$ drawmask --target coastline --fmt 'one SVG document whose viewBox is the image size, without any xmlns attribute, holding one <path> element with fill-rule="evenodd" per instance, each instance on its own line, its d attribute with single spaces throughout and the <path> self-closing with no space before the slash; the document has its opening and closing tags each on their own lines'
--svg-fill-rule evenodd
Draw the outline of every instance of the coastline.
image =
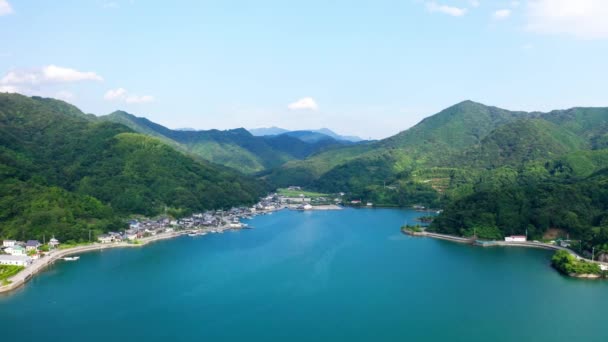
<svg viewBox="0 0 608 342">
<path fill-rule="evenodd" d="M 76 254 L 115 248 L 141 247 L 154 242 L 178 237 L 187 233 L 184 231 L 177 232 L 163 233 L 141 239 L 136 243 L 128 243 L 124 242 L 112 243 L 94 243 L 90 245 L 79 246 L 62 250 L 55 250 L 48 253 L 43 257 L 34 261 L 33 263 L 8 280 L 12 283 L 0 287 L 0 293 L 5 293 L 13 291 L 24 285 L 36 275 L 58 260 L 64 257 Z"/>
<path fill-rule="evenodd" d="M 538 242 L 517 242 L 495 241 L 479 241 L 473 238 L 466 238 L 443 234 L 426 232 L 426 231 L 415 232 L 402 228 L 401 230 L 404 234 L 417 237 L 427 237 L 449 241 L 458 243 L 467 244 L 479 247 L 518 247 L 542 249 L 558 251 L 563 250 L 568 252 L 579 260 L 583 260 L 587 262 L 605 266 L 608 267 L 608 263 L 589 260 L 579 255 L 572 250 L 567 248 L 550 244 Z M 602 279 L 602 275 L 592 274 L 565 274 L 571 277 L 583 279 Z"/>
<path fill-rule="evenodd" d="M 49 252 L 43 257 L 36 260 L 30 265 L 12 277 L 7 280 L 11 283 L 4 285 L 0 285 L 0 294 L 7 294 L 23 286 L 36 275 L 44 270 L 58 260 L 71 255 L 108 249 L 119 248 L 123 248 L 142 247 L 154 242 L 174 238 L 188 234 L 191 230 L 184 230 L 158 234 L 153 236 L 138 239 L 136 243 L 119 242 L 111 243 L 104 243 L 96 242 L 88 245 L 78 246 L 72 248 L 55 250 Z M 344 208 L 336 205 L 324 205 L 322 206 L 316 206 L 311 210 L 340 210 Z M 227 225 L 215 228 L 216 229 L 222 231 L 233 229 L 244 229 L 242 228 L 234 228 Z M 277 209 L 264 211 L 263 214 L 267 214 L 287 208 L 295 210 L 286 206 Z"/>
</svg>

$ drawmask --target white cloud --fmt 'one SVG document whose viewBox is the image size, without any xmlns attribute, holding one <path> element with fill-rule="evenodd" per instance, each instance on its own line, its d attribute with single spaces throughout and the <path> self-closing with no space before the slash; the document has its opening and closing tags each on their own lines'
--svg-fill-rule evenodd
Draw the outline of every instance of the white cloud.
<svg viewBox="0 0 608 342">
<path fill-rule="evenodd" d="M 316 111 L 318 108 L 318 106 L 314 99 L 310 97 L 306 97 L 298 100 L 292 103 L 291 103 L 287 106 L 289 110 L 309 110 Z"/>
<path fill-rule="evenodd" d="M 426 5 L 428 11 L 433 12 L 438 12 L 452 16 L 456 16 L 458 17 L 462 16 L 466 14 L 467 10 L 466 8 L 462 8 L 445 5 L 436 3 L 437 2 L 427 2 Z"/>
<path fill-rule="evenodd" d="M 608 39 L 608 33 L 608 1 L 602 0 L 529 0 L 526 7 L 527 29 L 533 32 L 545 34 L 556 34 L 567 35 L 582 39 Z"/>
<path fill-rule="evenodd" d="M 132 104 L 136 104 L 153 102 L 156 99 L 152 96 L 148 95 L 138 96 L 140 95 L 130 94 L 125 88 L 119 88 L 115 89 L 111 89 L 106 92 L 103 99 L 110 101 L 118 101 L 127 103 Z"/>
<path fill-rule="evenodd" d="M 130 103 L 135 103 L 133 104 L 142 103 L 147 103 L 152 102 L 156 99 L 153 96 L 147 95 L 140 96 L 136 95 L 129 95 L 125 100 L 125 102 Z"/>
<path fill-rule="evenodd" d="M 0 80 L 0 84 L 7 85 L 13 85 L 24 84 L 35 85 L 53 83 L 65 83 L 89 80 L 96 81 L 103 81 L 102 77 L 93 72 L 82 72 L 74 69 L 56 66 L 57 65 L 49 65 L 41 68 L 27 70 L 19 69 L 10 71 Z"/>
<path fill-rule="evenodd" d="M 476 0 L 470 0 L 469 2 L 470 6 L 475 8 L 480 6 L 480 1 Z"/>
<path fill-rule="evenodd" d="M 520 6 L 520 1 L 511 1 L 510 4 L 511 7 L 516 8 Z"/>
<path fill-rule="evenodd" d="M 119 7 L 119 4 L 116 2 L 104 2 L 102 6 L 104 8 L 110 9 L 114 9 Z"/>
<path fill-rule="evenodd" d="M 19 90 L 16 86 L 6 85 L 0 85 L 0 93 L 15 93 L 19 92 Z"/>
<path fill-rule="evenodd" d="M 0 16 L 8 15 L 14 13 L 14 12 L 10 4 L 5 0 L 0 0 Z"/>
<path fill-rule="evenodd" d="M 74 99 L 75 97 L 76 96 L 72 93 L 68 91 L 60 91 L 56 93 L 54 97 L 65 101 L 69 101 Z"/>
<path fill-rule="evenodd" d="M 501 9 L 496 11 L 495 11 L 493 15 L 494 18 L 500 20 L 508 18 L 511 14 L 511 10 L 509 9 Z"/>
<path fill-rule="evenodd" d="M 110 101 L 115 100 L 119 100 L 127 97 L 127 93 L 126 89 L 122 88 L 118 88 L 116 89 L 111 89 L 106 92 L 103 98 Z"/>
</svg>

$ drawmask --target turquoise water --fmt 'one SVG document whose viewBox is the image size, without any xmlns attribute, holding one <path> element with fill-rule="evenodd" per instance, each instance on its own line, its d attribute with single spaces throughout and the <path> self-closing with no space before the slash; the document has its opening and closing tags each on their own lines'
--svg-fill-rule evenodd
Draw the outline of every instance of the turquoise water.
<svg viewBox="0 0 608 342">
<path fill-rule="evenodd" d="M 608 302 L 608 282 L 564 278 L 549 267 L 551 252 L 528 249 L 483 249 L 430 239 L 411 238 L 400 233 L 398 228 L 407 219 L 410 223 L 418 213 L 412 211 L 384 209 L 366 210 L 348 209 L 336 212 L 282 212 L 256 218 L 249 223 L 256 229 L 162 241 L 139 249 L 117 249 L 84 254 L 78 262 L 60 262 L 11 295 L 0 297 L 0 328 L 2 340 L 93 341 L 143 340 L 148 341 L 271 341 L 346 341 L 584 341 L 608 341 L 606 306 Z"/>
</svg>

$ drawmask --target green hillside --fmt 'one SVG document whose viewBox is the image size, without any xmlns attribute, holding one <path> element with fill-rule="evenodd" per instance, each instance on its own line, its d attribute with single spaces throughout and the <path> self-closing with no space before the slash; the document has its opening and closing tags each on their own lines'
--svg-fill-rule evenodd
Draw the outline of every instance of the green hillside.
<svg viewBox="0 0 608 342">
<path fill-rule="evenodd" d="M 340 142 L 319 133 L 305 132 L 291 132 L 275 136 L 254 136 L 248 131 L 242 128 L 222 131 L 218 130 L 172 130 L 143 118 L 137 117 L 122 111 L 118 111 L 100 118 L 101 120 L 122 123 L 137 132 L 156 137 L 176 147 L 202 159 L 233 168 L 241 172 L 251 174 L 280 166 L 286 162 L 293 160 L 303 159 L 313 154 L 330 148 L 347 144 L 347 142 Z"/>
<path fill-rule="evenodd" d="M 587 176 L 604 163 L 605 154 L 600 143 L 606 134 L 606 123 L 608 119 L 608 109 L 596 108 L 584 108 L 546 113 L 513 112 L 469 101 L 465 101 L 425 119 L 413 127 L 394 136 L 377 142 L 340 148 L 317 154 L 302 161 L 291 161 L 263 176 L 274 186 L 300 185 L 322 192 L 346 192 L 348 199 L 364 199 L 380 205 L 407 205 L 418 204 L 438 206 L 469 196 L 479 190 L 476 184 L 495 187 L 499 184 L 512 182 L 520 168 L 529 176 L 543 179 L 558 174 L 562 177 Z M 493 178 L 497 182 L 486 182 Z"/>
<path fill-rule="evenodd" d="M 453 165 L 462 165 L 463 161 L 474 167 L 494 168 L 507 165 L 517 166 L 527 162 L 549 160 L 573 151 L 589 148 L 590 142 L 568 130 L 552 123 L 541 119 L 521 119 L 499 127 L 483 138 L 479 144 L 466 150 L 464 154 L 455 156 L 453 160 Z"/>
<path fill-rule="evenodd" d="M 261 184 L 226 168 L 195 160 L 157 139 L 134 133 L 124 125 L 99 121 L 93 117 L 85 115 L 76 108 L 61 101 L 13 94 L 0 94 L 0 195 L 0 237 L 41 238 L 43 233 L 65 239 L 77 240 L 88 236 L 88 229 L 104 231 L 117 226 L 117 218 L 132 214 L 156 215 L 167 211 L 178 214 L 196 210 L 226 207 L 254 202 L 265 190 Z"/>
</svg>

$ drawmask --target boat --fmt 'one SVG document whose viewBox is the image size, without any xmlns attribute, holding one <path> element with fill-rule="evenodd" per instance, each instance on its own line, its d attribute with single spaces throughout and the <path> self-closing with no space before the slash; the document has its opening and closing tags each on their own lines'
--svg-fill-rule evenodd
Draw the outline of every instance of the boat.
<svg viewBox="0 0 608 342">
<path fill-rule="evenodd" d="M 74 261 L 79 260 L 80 256 L 75 256 L 73 257 L 64 257 L 63 260 L 68 261 Z"/>
<path fill-rule="evenodd" d="M 188 236 L 193 237 L 197 236 L 199 234 L 195 233 L 189 233 Z"/>
</svg>

